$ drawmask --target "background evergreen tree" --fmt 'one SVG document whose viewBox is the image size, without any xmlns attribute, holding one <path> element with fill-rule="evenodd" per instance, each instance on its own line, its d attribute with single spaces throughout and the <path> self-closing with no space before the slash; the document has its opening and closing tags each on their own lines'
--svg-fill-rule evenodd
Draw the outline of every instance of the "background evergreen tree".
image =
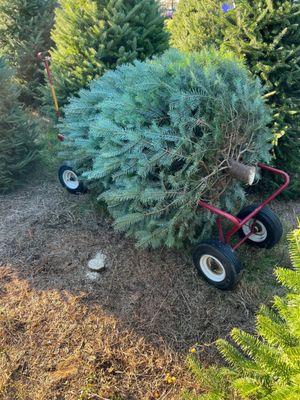
<svg viewBox="0 0 300 400">
<path fill-rule="evenodd" d="M 197 378 L 202 384 L 203 389 L 208 391 L 205 395 L 198 396 L 187 393 L 184 398 L 188 400 L 232 400 L 236 399 L 275 400 L 295 400 L 300 398 L 300 266 L 300 223 L 298 229 L 294 230 L 289 238 L 290 244 L 290 252 L 293 265 L 293 270 L 278 268 L 275 271 L 278 281 L 288 289 L 288 294 L 282 298 L 275 297 L 272 309 L 263 306 L 257 315 L 256 332 L 254 336 L 236 328 L 232 330 L 231 337 L 234 344 L 224 340 L 218 340 L 218 347 L 225 358 L 230 365 L 230 369 L 217 367 L 203 368 L 194 357 L 189 357 L 189 363 Z"/>
<path fill-rule="evenodd" d="M 50 31 L 53 24 L 53 16 L 54 0 L 1 0 L 0 5 L 0 53 L 7 58 L 16 71 L 16 76 L 22 87 L 21 99 L 29 104 L 35 101 L 40 95 L 38 88 L 43 81 L 43 74 L 39 69 L 38 63 L 36 58 L 37 52 L 50 47 Z"/>
<path fill-rule="evenodd" d="M 180 2 L 177 11 L 173 20 L 169 22 L 169 28 L 171 32 L 171 43 L 180 50 L 189 51 L 196 51 L 208 45 L 213 45 L 219 48 L 225 48 L 244 58 L 251 72 L 260 78 L 266 87 L 269 94 L 268 100 L 274 111 L 272 127 L 275 142 L 279 144 L 274 148 L 276 165 L 285 169 L 292 174 L 292 183 L 285 193 L 291 197 L 300 197 L 300 135 L 299 128 L 300 120 L 299 116 L 300 54 L 300 1 L 284 0 L 237 0 L 235 9 L 225 13 L 221 10 L 221 2 L 210 0 L 186 0 Z"/>
<path fill-rule="evenodd" d="M 155 0 L 61 0 L 60 6 L 56 11 L 56 23 L 51 35 L 56 46 L 51 50 L 53 73 L 61 102 L 65 103 L 68 97 L 77 93 L 79 89 L 85 87 L 93 78 L 101 76 L 106 70 L 114 68 L 118 65 L 138 59 L 142 60 L 155 54 L 163 52 L 168 46 L 168 35 L 164 29 L 164 22 L 159 12 L 159 7 Z"/>
<path fill-rule="evenodd" d="M 19 100 L 19 90 L 14 81 L 13 72 L 6 65 L 3 58 L 0 58 L 0 191 L 3 192 L 7 191 L 18 185 L 28 172 L 33 162 L 37 157 L 37 151 L 35 141 L 37 134 L 37 125 L 32 116 L 23 109 Z"/>
<path fill-rule="evenodd" d="M 220 47 L 224 38 L 225 16 L 221 9 L 221 2 L 214 0 L 181 0 L 178 4 L 173 19 L 167 21 L 167 27 L 171 34 L 170 39 L 170 44 L 180 50 L 189 52 L 200 51 L 205 47 L 213 46 Z"/>
<path fill-rule="evenodd" d="M 117 228 L 136 238 L 140 246 L 181 246 L 188 241 L 193 243 L 201 238 L 209 236 L 214 219 L 211 214 L 202 211 L 198 213 L 196 203 L 200 196 L 226 209 L 233 210 L 244 197 L 244 191 L 240 183 L 231 179 L 228 173 L 228 164 L 230 157 L 253 165 L 258 160 L 269 160 L 270 134 L 266 126 L 270 119 L 262 98 L 262 91 L 259 82 L 250 79 L 246 70 L 232 59 L 222 54 L 205 52 L 189 57 L 172 50 L 156 60 L 121 66 L 114 71 L 107 72 L 102 78 L 92 81 L 90 88 L 79 92 L 79 98 L 73 98 L 65 110 L 65 118 L 60 129 L 66 137 L 67 159 L 74 159 L 82 169 L 85 177 L 94 183 L 96 193 L 104 198 L 113 217 Z"/>
</svg>

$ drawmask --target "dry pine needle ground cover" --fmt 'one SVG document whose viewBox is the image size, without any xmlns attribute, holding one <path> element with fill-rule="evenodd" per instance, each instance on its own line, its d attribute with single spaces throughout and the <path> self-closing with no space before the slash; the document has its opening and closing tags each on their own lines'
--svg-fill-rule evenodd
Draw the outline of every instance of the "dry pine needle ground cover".
<svg viewBox="0 0 300 400">
<path fill-rule="evenodd" d="M 88 400 L 105 399 L 116 400 L 179 399 L 182 388 L 196 388 L 186 368 L 185 358 L 189 348 L 196 343 L 200 343 L 199 356 L 203 363 L 221 361 L 212 343 L 216 338 L 227 336 L 233 325 L 252 331 L 255 312 L 261 302 L 268 302 L 276 292 L 280 291 L 272 274 L 275 264 L 287 265 L 288 259 L 284 241 L 272 251 L 259 251 L 245 247 L 241 252 L 241 257 L 247 267 L 241 284 L 234 292 L 221 292 L 209 286 L 197 277 L 188 254 L 163 249 L 159 251 L 142 251 L 135 248 L 133 242 L 114 232 L 109 221 L 96 215 L 87 197 L 68 195 L 55 181 L 47 184 L 34 184 L 0 198 L 0 400 Z M 286 231 L 292 228 L 300 208 L 298 203 L 275 203 L 274 207 L 281 215 Z M 87 263 L 100 250 L 108 259 L 108 268 L 99 275 L 88 274 Z"/>
<path fill-rule="evenodd" d="M 1 280 L 4 284 L 1 291 L 0 327 L 1 343 L 0 363 L 1 367 L 0 390 L 3 399 L 135 399 L 157 398 L 176 398 L 181 383 L 188 384 L 188 376 L 182 369 L 178 356 L 163 345 L 157 348 L 148 344 L 146 340 L 129 330 L 122 329 L 115 318 L 106 314 L 99 306 L 89 307 L 81 302 L 84 298 L 84 294 L 77 296 L 55 290 L 39 291 L 30 288 L 28 282 L 21 280 L 8 267 L 1 270 Z M 177 377 L 176 382 L 168 384 L 164 378 L 166 371 Z"/>
</svg>

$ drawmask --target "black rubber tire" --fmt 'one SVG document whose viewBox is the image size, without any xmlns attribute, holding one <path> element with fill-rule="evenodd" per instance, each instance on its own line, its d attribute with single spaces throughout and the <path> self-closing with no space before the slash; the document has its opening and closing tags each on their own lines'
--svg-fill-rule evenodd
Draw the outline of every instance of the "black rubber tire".
<svg viewBox="0 0 300 400">
<path fill-rule="evenodd" d="M 240 279 L 242 274 L 242 266 L 236 254 L 232 248 L 228 245 L 217 240 L 207 240 L 200 243 L 195 249 L 193 253 L 193 261 L 199 275 L 209 283 L 219 289 L 226 290 L 232 290 L 236 285 Z M 212 256 L 218 260 L 222 265 L 225 272 L 225 278 L 221 281 L 217 281 L 212 279 L 206 275 L 201 266 L 200 262 L 201 258 L 206 255 Z"/>
<path fill-rule="evenodd" d="M 255 216 L 256 220 L 263 224 L 266 230 L 267 234 L 266 238 L 263 241 L 259 242 L 252 240 L 249 237 L 246 241 L 246 243 L 252 246 L 269 249 L 276 245 L 280 240 L 283 234 L 283 230 L 281 222 L 277 216 L 270 208 L 266 206 Z M 244 208 L 238 213 L 237 218 L 243 219 L 259 206 L 254 204 Z M 238 232 L 241 238 L 243 238 L 246 236 L 242 228 Z"/>
<path fill-rule="evenodd" d="M 79 180 L 79 182 L 78 187 L 73 189 L 73 188 L 68 187 L 64 180 L 64 173 L 67 171 L 71 171 L 77 176 L 76 172 L 69 166 L 64 164 L 65 165 L 60 166 L 59 170 L 58 171 L 58 177 L 61 184 L 69 193 L 77 195 L 79 194 L 86 193 L 87 191 L 87 189 L 83 182 Z"/>
</svg>

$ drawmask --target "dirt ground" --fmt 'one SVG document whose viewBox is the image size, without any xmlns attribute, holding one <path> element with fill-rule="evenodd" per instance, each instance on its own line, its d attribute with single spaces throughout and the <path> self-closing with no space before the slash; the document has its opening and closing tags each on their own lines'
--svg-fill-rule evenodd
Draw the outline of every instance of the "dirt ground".
<svg viewBox="0 0 300 400">
<path fill-rule="evenodd" d="M 234 292 L 222 292 L 206 284 L 195 273 L 189 254 L 164 249 L 153 251 L 136 249 L 133 241 L 114 231 L 107 217 L 99 217 L 91 206 L 87 210 L 88 197 L 70 195 L 61 188 L 57 182 L 34 183 L 13 193 L 0 198 L 0 398 L 4 400 L 105 399 L 179 399 L 182 387 L 194 388 L 184 361 L 190 347 L 199 342 L 199 357 L 202 363 L 220 362 L 220 358 L 213 344 L 214 340 L 228 335 L 232 327 L 236 326 L 249 331 L 253 330 L 255 313 L 260 303 L 270 301 L 274 293 L 280 292 L 272 272 L 276 263 L 287 265 L 288 261 L 285 242 L 272 252 L 242 249 L 241 256 L 247 265 L 245 276 Z M 295 225 L 296 215 L 300 215 L 300 203 L 275 203 L 274 207 L 282 217 L 286 232 Z M 87 268 L 88 261 L 99 251 L 107 256 L 108 267 L 102 273 L 90 273 Z M 167 374 L 175 378 L 170 381 Z"/>
</svg>

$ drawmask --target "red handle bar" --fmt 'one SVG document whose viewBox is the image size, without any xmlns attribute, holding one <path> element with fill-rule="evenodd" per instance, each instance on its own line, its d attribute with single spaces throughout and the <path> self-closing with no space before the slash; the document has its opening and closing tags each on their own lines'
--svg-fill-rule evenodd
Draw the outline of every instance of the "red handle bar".
<svg viewBox="0 0 300 400">
<path fill-rule="evenodd" d="M 284 178 L 284 183 L 273 193 L 265 200 L 254 210 L 242 220 L 228 213 L 201 200 L 199 200 L 197 204 L 215 214 L 218 215 L 217 222 L 220 240 L 228 243 L 230 239 L 240 228 L 261 211 L 262 207 L 263 208 L 278 196 L 289 185 L 290 179 L 289 175 L 285 172 L 281 170 L 266 165 L 262 163 L 258 163 L 258 167 L 266 170 L 271 172 Z M 234 226 L 231 230 L 227 232 L 226 236 L 224 237 L 221 222 L 221 218 L 225 218 L 231 222 Z M 241 245 L 248 237 L 242 239 L 238 244 L 233 247 L 235 249 Z"/>
</svg>

